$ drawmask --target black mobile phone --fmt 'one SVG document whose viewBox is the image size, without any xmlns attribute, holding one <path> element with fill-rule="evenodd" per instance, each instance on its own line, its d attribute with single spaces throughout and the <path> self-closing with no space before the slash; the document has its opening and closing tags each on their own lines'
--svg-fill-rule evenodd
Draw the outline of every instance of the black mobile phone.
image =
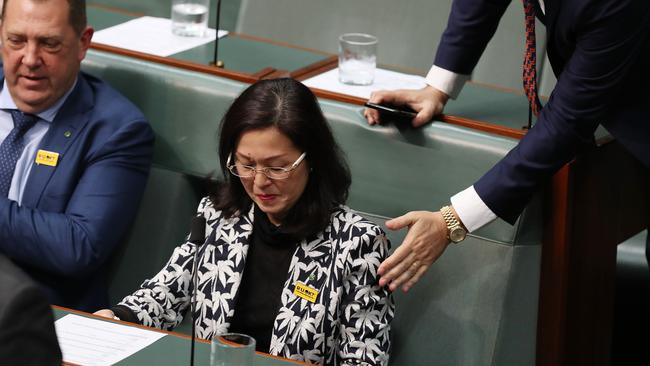
<svg viewBox="0 0 650 366">
<path fill-rule="evenodd" d="M 388 114 L 397 117 L 401 119 L 406 119 L 411 120 L 415 117 L 417 113 L 413 110 L 408 107 L 404 106 L 397 107 L 393 106 L 389 106 L 367 102 L 365 104 L 366 107 L 371 108 L 378 110 L 382 114 Z"/>
</svg>

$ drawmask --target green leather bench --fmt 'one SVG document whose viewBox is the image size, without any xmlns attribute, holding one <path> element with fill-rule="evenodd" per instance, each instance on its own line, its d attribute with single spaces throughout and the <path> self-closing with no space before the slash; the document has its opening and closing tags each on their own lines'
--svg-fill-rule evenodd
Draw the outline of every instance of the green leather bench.
<svg viewBox="0 0 650 366">
<path fill-rule="evenodd" d="M 409 294 L 396 293 L 397 305 L 393 336 L 392 365 L 534 365 L 541 234 L 540 207 L 536 199 L 514 227 L 498 220 L 472 235 L 463 244 L 451 247 Z M 83 64 L 84 70 L 105 79 L 142 109 L 149 119 L 156 134 L 153 169 L 142 206 L 131 235 L 115 259 L 111 297 L 114 301 L 133 291 L 140 281 L 159 269 L 187 230 L 189 218 L 202 193 L 198 180 L 211 174 L 219 175 L 216 150 L 216 136 L 220 119 L 230 102 L 247 86 L 239 82 L 91 50 Z M 514 140 L 439 122 L 418 130 L 392 125 L 370 128 L 362 118 L 362 107 L 321 99 L 321 106 L 350 163 L 353 179 L 348 205 L 381 224 L 387 219 L 415 209 L 435 210 L 446 203 L 451 195 L 469 185 L 516 144 Z M 500 109 L 499 101 L 491 97 L 466 102 L 489 103 L 491 108 Z M 388 232 L 395 248 L 401 243 L 404 232 Z M 500 103 L 510 103 L 505 96 Z"/>
</svg>

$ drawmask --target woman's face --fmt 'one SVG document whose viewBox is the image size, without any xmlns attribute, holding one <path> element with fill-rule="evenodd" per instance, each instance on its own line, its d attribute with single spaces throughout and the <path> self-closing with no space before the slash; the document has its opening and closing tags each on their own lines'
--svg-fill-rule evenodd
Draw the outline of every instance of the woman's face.
<svg viewBox="0 0 650 366">
<path fill-rule="evenodd" d="M 240 178 L 243 186 L 250 197 L 262 211 L 266 213 L 271 222 L 276 225 L 280 225 L 285 216 L 298 200 L 305 189 L 309 176 L 309 168 L 305 158 L 286 179 L 269 179 L 260 169 L 266 167 L 280 167 L 289 168 L 300 157 L 303 152 L 297 149 L 289 138 L 287 137 L 275 127 L 248 131 L 242 134 L 233 157 L 233 163 L 252 166 L 258 169 L 255 175 L 249 178 Z"/>
</svg>

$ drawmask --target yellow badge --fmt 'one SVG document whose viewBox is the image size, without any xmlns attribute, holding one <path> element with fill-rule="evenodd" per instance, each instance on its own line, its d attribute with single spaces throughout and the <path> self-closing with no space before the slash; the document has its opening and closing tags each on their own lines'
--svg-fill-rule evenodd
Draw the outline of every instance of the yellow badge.
<svg viewBox="0 0 650 366">
<path fill-rule="evenodd" d="M 319 294 L 319 292 L 315 289 L 307 285 L 300 282 L 296 282 L 294 290 L 294 294 L 297 296 L 307 300 L 313 303 L 315 303 L 316 300 Z"/>
<path fill-rule="evenodd" d="M 49 166 L 53 166 L 53 167 L 57 165 L 59 156 L 59 153 L 42 150 L 39 149 L 37 152 L 36 158 L 35 160 L 36 164 L 40 164 Z"/>
</svg>

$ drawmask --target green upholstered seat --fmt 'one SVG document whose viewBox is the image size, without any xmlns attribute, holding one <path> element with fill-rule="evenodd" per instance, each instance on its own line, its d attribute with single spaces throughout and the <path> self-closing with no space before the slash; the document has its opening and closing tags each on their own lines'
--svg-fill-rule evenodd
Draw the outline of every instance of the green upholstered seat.
<svg viewBox="0 0 650 366">
<path fill-rule="evenodd" d="M 151 171 L 139 211 L 127 239 L 112 258 L 111 270 L 109 277 L 109 298 L 111 305 L 119 302 L 123 297 L 137 289 L 144 279 L 149 278 L 157 273 L 163 266 L 169 258 L 174 247 L 184 241 L 189 229 L 191 217 L 196 210 L 200 197 L 200 184 L 190 176 L 163 168 L 153 166 Z"/>
<path fill-rule="evenodd" d="M 391 365 L 527 365 L 534 364 L 537 303 L 541 234 L 541 212 L 538 198 L 526 210 L 514 227 L 498 220 L 471 235 L 463 244 L 450 247 L 408 295 L 396 294 L 397 302 Z M 391 124 L 378 127 L 368 127 L 361 113 L 363 107 L 321 99 L 321 106 L 351 166 L 353 182 L 348 204 L 383 225 L 384 219 L 418 209 L 434 210 L 447 203 L 451 195 L 467 187 L 513 147 L 517 141 L 439 122 L 417 130 Z M 219 173 L 216 154 L 216 137 L 219 121 L 231 101 L 245 88 L 244 84 L 216 77 L 91 50 L 83 65 L 83 69 L 105 79 L 139 106 L 149 118 L 157 137 L 154 160 L 159 168 L 198 177 Z M 511 96 L 488 89 L 476 89 L 476 93 L 490 93 L 486 98 L 497 110 L 512 103 Z M 170 237 L 167 243 L 132 240 L 128 244 L 147 247 L 164 245 L 170 248 L 178 243 L 178 239 Z M 403 232 L 388 232 L 394 248 L 401 244 Z M 457 110 L 472 109 L 472 100 L 455 101 Z M 178 233 L 186 232 L 188 221 L 178 219 Z M 145 199 L 143 205 L 151 205 L 153 201 Z M 129 273 L 127 268 L 117 272 Z M 151 184 L 159 180 L 152 177 Z"/>
</svg>

